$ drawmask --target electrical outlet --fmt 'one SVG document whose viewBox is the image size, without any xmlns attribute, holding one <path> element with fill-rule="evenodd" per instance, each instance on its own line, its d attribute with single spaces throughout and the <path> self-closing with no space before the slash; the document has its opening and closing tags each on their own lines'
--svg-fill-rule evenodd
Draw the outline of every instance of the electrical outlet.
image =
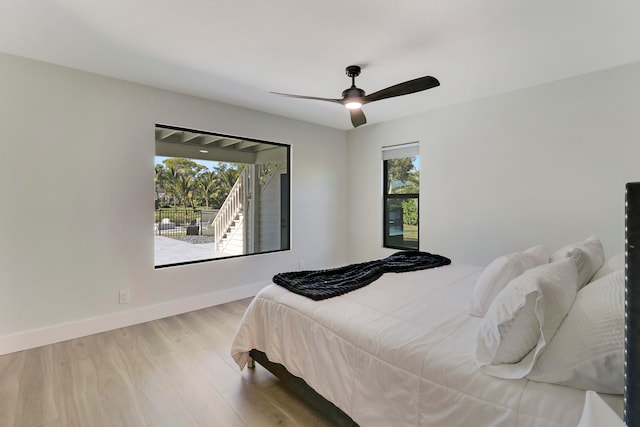
<svg viewBox="0 0 640 427">
<path fill-rule="evenodd" d="M 119 303 L 122 304 L 126 304 L 130 302 L 130 291 L 129 289 L 119 290 Z"/>
</svg>

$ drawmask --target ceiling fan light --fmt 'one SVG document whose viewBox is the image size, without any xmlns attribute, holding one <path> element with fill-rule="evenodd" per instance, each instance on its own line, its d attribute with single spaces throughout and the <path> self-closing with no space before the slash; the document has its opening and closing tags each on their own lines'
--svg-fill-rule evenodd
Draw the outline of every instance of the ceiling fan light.
<svg viewBox="0 0 640 427">
<path fill-rule="evenodd" d="M 362 107 L 362 103 L 361 102 L 357 100 L 352 100 L 354 101 L 349 101 L 344 104 L 347 109 L 358 109 Z"/>
</svg>

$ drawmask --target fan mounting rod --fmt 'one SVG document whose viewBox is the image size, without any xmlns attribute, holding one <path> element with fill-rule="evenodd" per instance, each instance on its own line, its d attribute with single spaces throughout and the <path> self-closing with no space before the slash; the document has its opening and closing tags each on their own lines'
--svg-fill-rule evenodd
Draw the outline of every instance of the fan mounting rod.
<svg viewBox="0 0 640 427">
<path fill-rule="evenodd" d="M 359 76 L 361 72 L 361 67 L 356 65 L 353 65 L 346 67 L 346 75 L 352 79 L 352 87 L 355 87 L 355 77 Z"/>
<path fill-rule="evenodd" d="M 341 102 L 347 109 L 359 109 L 362 105 L 362 99 L 365 95 L 365 93 L 362 89 L 355 87 L 355 78 L 360 74 L 361 70 L 360 66 L 354 65 L 346 67 L 346 73 L 352 80 L 352 84 L 350 88 L 345 89 L 342 93 L 343 98 Z"/>
<path fill-rule="evenodd" d="M 361 71 L 361 67 L 356 65 L 352 65 L 347 67 L 346 68 L 346 73 L 349 77 L 353 78 L 358 77 Z"/>
</svg>

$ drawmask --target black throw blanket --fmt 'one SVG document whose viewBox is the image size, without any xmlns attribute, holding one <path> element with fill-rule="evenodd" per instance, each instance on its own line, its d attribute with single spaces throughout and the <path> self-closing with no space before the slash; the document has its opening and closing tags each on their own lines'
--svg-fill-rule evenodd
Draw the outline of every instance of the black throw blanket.
<svg viewBox="0 0 640 427">
<path fill-rule="evenodd" d="M 417 251 L 401 251 L 383 259 L 354 264 L 326 270 L 289 272 L 276 274 L 273 278 L 273 282 L 284 287 L 290 291 L 310 298 L 317 301 L 341 295 L 368 285 L 387 272 L 405 272 L 421 270 L 450 264 L 451 260 L 443 256 Z"/>
</svg>

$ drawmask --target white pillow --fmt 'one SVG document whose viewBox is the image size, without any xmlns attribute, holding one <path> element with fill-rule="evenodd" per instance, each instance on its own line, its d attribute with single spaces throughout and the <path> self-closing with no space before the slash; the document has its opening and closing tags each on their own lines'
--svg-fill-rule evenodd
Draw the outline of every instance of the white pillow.
<svg viewBox="0 0 640 427">
<path fill-rule="evenodd" d="M 469 314 L 479 317 L 483 317 L 491 304 L 500 291 L 513 279 L 528 270 L 539 265 L 549 262 L 550 254 L 547 248 L 541 245 L 538 245 L 521 252 L 505 255 L 497 258 L 485 268 L 475 283 L 469 309 Z"/>
<path fill-rule="evenodd" d="M 529 373 L 537 357 L 551 339 L 571 307 L 577 291 L 577 269 L 573 259 L 568 258 L 549 264 L 544 264 L 529 270 L 513 280 L 500 292 L 491 305 L 479 328 L 476 345 L 475 359 L 482 372 L 502 378 L 523 378 Z"/>
<path fill-rule="evenodd" d="M 615 271 L 620 271 L 625 269 L 625 253 L 621 252 L 609 258 L 593 277 L 591 278 L 591 282 L 595 281 Z"/>
<path fill-rule="evenodd" d="M 528 377 L 536 381 L 568 385 L 577 388 L 603 393 L 622 394 L 624 383 L 624 303 L 625 283 L 623 271 L 617 271 L 589 284 L 579 291 L 572 307 L 556 334 L 539 358 Z"/>
<path fill-rule="evenodd" d="M 551 258 L 552 262 L 565 258 L 571 257 L 575 260 L 578 270 L 578 284 L 580 288 L 587 284 L 594 275 L 604 264 L 604 249 L 599 239 L 594 236 L 589 236 L 586 240 L 565 246 L 554 253 Z"/>
</svg>

